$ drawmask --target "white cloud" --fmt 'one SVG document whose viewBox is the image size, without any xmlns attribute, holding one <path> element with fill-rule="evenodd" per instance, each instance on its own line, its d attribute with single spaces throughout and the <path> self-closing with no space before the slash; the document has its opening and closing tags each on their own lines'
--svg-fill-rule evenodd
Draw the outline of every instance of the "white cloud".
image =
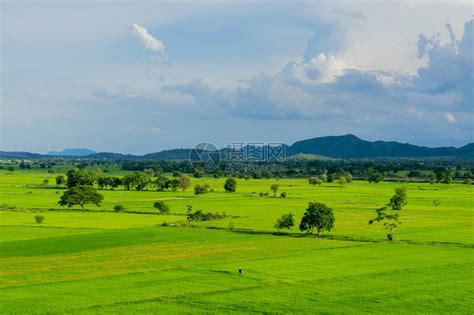
<svg viewBox="0 0 474 315">
<path fill-rule="evenodd" d="M 444 112 L 443 114 L 446 120 L 451 123 L 455 122 L 456 120 L 454 115 L 448 112 Z"/>
<path fill-rule="evenodd" d="M 349 68 L 347 64 L 340 56 L 329 54 L 320 53 L 306 62 L 289 62 L 281 72 L 282 79 L 288 81 L 295 81 L 304 84 L 314 84 L 334 82 L 337 77 L 343 74 L 345 69 Z"/>
<path fill-rule="evenodd" d="M 135 23 L 133 23 L 131 27 L 132 29 L 133 34 L 143 43 L 145 48 L 154 52 L 161 53 L 159 54 L 164 54 L 165 52 L 165 44 L 161 41 L 157 39 L 150 34 L 147 29 Z"/>
</svg>

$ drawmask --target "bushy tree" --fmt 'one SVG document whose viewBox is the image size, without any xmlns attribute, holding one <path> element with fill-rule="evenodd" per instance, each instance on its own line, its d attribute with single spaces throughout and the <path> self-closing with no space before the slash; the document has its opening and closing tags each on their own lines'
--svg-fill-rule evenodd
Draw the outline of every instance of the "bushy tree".
<svg viewBox="0 0 474 315">
<path fill-rule="evenodd" d="M 79 205 L 83 209 L 86 204 L 94 204 L 99 207 L 102 200 L 103 200 L 103 196 L 97 192 L 97 190 L 91 186 L 87 185 L 78 185 L 80 186 L 75 186 L 65 191 L 58 202 L 59 205 L 71 207 L 75 205 Z"/>
<path fill-rule="evenodd" d="M 224 188 L 226 192 L 235 192 L 236 190 L 237 182 L 235 178 L 227 178 L 224 185 Z"/>
<path fill-rule="evenodd" d="M 65 176 L 59 175 L 57 176 L 56 176 L 55 180 L 57 185 L 59 186 L 65 184 L 66 182 L 65 178 L 63 177 Z"/>
<path fill-rule="evenodd" d="M 319 178 L 322 182 L 328 182 L 328 177 L 326 173 L 324 173 L 320 175 Z"/>
<path fill-rule="evenodd" d="M 335 219 L 334 214 L 332 209 L 323 203 L 317 202 L 310 202 L 306 211 L 303 216 L 299 227 L 301 231 L 305 231 L 309 234 L 313 234 L 313 229 L 316 228 L 319 237 L 323 231 L 330 231 L 334 227 Z"/>
<path fill-rule="evenodd" d="M 399 188 L 395 188 L 395 193 L 388 204 L 388 206 L 392 208 L 392 210 L 401 210 L 403 206 L 407 205 L 407 191 L 406 187 L 397 187 Z"/>
<path fill-rule="evenodd" d="M 204 194 L 208 193 L 209 189 L 209 185 L 205 184 L 206 185 L 196 185 L 194 188 L 194 194 L 197 195 Z"/>
<path fill-rule="evenodd" d="M 140 172 L 133 172 L 135 173 L 125 175 L 123 178 L 123 184 L 127 190 L 134 189 L 139 191 L 144 190 L 145 190 L 147 186 L 151 184 L 152 180 L 152 178 L 148 173 Z"/>
<path fill-rule="evenodd" d="M 308 183 L 312 185 L 320 185 L 322 184 L 322 180 L 317 177 L 313 177 L 315 176 L 311 177 L 308 179 Z"/>
<path fill-rule="evenodd" d="M 36 222 L 39 224 L 43 222 L 44 220 L 44 216 L 38 215 L 37 215 L 34 217 Z"/>
<path fill-rule="evenodd" d="M 179 176 L 179 187 L 183 192 L 191 186 L 191 181 L 190 177 L 184 174 L 183 174 Z"/>
<path fill-rule="evenodd" d="M 376 170 L 373 169 L 369 169 L 368 172 L 367 178 L 370 184 L 371 183 L 377 183 L 383 180 L 384 179 L 384 175 Z"/>
<path fill-rule="evenodd" d="M 295 222 L 293 213 L 283 214 L 280 218 L 278 218 L 274 226 L 278 231 L 279 233 L 281 229 L 285 228 L 289 230 L 290 228 L 294 226 Z"/>
<path fill-rule="evenodd" d="M 341 175 L 340 177 L 339 175 L 338 182 L 341 187 L 345 187 L 345 186 L 347 183 L 348 182 L 346 177 Z"/>
<path fill-rule="evenodd" d="M 277 184 L 273 184 L 272 183 L 271 188 L 272 193 L 273 191 L 274 197 L 276 197 L 276 194 L 279 188 L 279 185 Z"/>
<path fill-rule="evenodd" d="M 439 198 L 438 198 L 434 200 L 433 199 L 433 203 L 436 209 L 438 209 L 438 208 L 441 204 L 441 202 Z"/>
<path fill-rule="evenodd" d="M 66 173 L 67 179 L 67 186 L 68 188 L 72 188 L 78 186 L 82 186 L 86 185 L 91 186 L 94 184 L 95 180 L 95 175 L 91 172 L 87 172 L 83 169 L 82 169 L 75 167 L 74 168 L 70 170 Z"/>
<path fill-rule="evenodd" d="M 158 201 L 153 204 L 154 208 L 159 209 L 157 210 L 161 213 L 168 213 L 170 210 L 168 205 L 162 201 Z"/>
<path fill-rule="evenodd" d="M 114 207 L 114 211 L 117 212 L 121 212 L 127 209 L 122 205 L 115 205 Z"/>
</svg>

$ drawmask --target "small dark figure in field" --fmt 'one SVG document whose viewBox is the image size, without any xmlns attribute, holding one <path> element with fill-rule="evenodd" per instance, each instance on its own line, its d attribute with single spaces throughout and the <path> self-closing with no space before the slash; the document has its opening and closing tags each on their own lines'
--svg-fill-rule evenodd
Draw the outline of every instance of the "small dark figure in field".
<svg viewBox="0 0 474 315">
<path fill-rule="evenodd" d="M 239 268 L 239 274 L 242 274 L 242 268 Z"/>
</svg>

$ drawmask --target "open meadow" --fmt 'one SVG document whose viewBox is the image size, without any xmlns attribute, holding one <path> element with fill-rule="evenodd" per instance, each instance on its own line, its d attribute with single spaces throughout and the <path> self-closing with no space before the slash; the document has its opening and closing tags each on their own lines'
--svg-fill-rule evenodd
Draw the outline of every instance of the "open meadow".
<svg viewBox="0 0 474 315">
<path fill-rule="evenodd" d="M 399 313 L 454 313 L 473 314 L 473 214 L 474 192 L 473 185 L 381 182 L 376 184 L 356 180 L 342 187 L 337 182 L 311 186 L 306 178 L 238 179 L 236 193 L 226 193 L 223 187 L 225 178 L 192 178 L 192 185 L 208 184 L 212 191 L 202 195 L 195 195 L 192 188 L 185 191 L 153 191 L 99 190 L 105 196 L 101 206 L 87 205 L 85 211 L 78 207 L 66 208 L 58 205 L 59 198 L 65 189 L 54 184 L 57 173 L 49 174 L 46 169 L 0 171 L 0 313 L 92 313 L 149 312 L 172 313 L 180 312 L 223 313 L 346 313 L 350 312 Z M 397 242 L 386 241 L 387 232 L 380 223 L 368 224 L 375 216 L 375 210 L 388 202 L 395 187 L 407 187 L 408 203 L 400 212 L 401 225 L 397 231 Z M 298 229 L 299 222 L 310 201 L 321 201 L 334 209 L 335 229 L 320 236 L 307 236 Z M 187 223 L 188 206 L 208 212 L 225 212 L 225 218 Z M 295 215 L 296 227 L 278 233 L 273 226 L 278 217 L 290 212 Z M 169 214 L 159 214 L 152 204 L 157 201 L 164 201 L 170 208 Z M 278 183 L 278 193 L 274 198 L 270 186 Z M 114 212 L 115 205 L 123 205 L 126 211 Z M 45 217 L 42 223 L 35 222 L 36 214 Z M 440 205 L 436 207 L 433 200 L 440 200 Z M 279 197 L 281 192 L 286 192 L 286 198 Z M 42 185 L 44 178 L 49 180 L 47 185 Z"/>
</svg>

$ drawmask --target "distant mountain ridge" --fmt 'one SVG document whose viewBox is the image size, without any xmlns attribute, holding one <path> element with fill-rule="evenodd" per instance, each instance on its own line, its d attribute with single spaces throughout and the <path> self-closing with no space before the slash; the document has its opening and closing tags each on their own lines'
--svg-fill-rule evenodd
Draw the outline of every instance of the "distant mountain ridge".
<svg viewBox="0 0 474 315">
<path fill-rule="evenodd" d="M 474 143 L 470 143 L 459 148 L 451 147 L 441 147 L 433 148 L 392 141 L 375 141 L 373 142 L 361 139 L 351 134 L 339 136 L 331 136 L 321 137 L 298 141 L 290 146 L 285 145 L 286 153 L 287 157 L 295 156 L 314 155 L 323 158 L 357 159 L 392 158 L 451 158 L 469 160 L 474 160 Z M 46 155 L 24 152 L 4 152 L 0 151 L 0 158 L 6 158 L 29 159 L 42 158 L 50 156 L 75 157 L 85 157 L 94 159 L 115 160 L 187 160 L 192 149 L 188 148 L 166 150 L 142 155 L 136 155 L 105 152 L 97 153 L 91 150 L 85 149 L 67 149 L 60 152 L 51 152 Z M 226 149 L 220 149 L 221 153 Z"/>
<path fill-rule="evenodd" d="M 96 152 L 88 149 L 82 148 L 68 148 L 61 151 L 52 151 L 47 153 L 46 155 L 51 156 L 69 156 L 82 157 L 98 153 Z"/>
<path fill-rule="evenodd" d="M 289 148 L 288 156 L 300 153 L 313 154 L 336 158 L 352 159 L 363 158 L 374 158 L 405 157 L 409 158 L 418 157 L 456 157 L 460 158 L 473 152 L 473 143 L 460 148 L 450 147 L 445 147 L 431 148 L 422 146 L 418 146 L 406 143 L 379 141 L 374 142 L 363 140 L 351 134 L 346 135 L 322 137 L 304 140 L 296 142 Z"/>
</svg>

